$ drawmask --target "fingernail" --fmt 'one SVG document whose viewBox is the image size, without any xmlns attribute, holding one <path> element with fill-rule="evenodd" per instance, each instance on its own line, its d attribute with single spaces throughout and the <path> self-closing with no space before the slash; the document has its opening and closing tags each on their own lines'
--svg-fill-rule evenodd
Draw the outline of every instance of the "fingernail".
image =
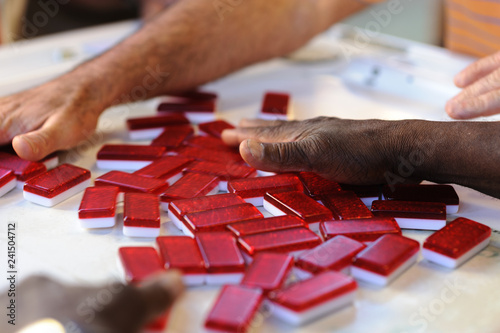
<svg viewBox="0 0 500 333">
<path fill-rule="evenodd" d="M 260 160 L 262 160 L 264 156 L 264 151 L 262 143 L 259 142 L 254 140 L 248 139 L 247 142 L 247 147 L 249 151 L 253 158 Z"/>
</svg>

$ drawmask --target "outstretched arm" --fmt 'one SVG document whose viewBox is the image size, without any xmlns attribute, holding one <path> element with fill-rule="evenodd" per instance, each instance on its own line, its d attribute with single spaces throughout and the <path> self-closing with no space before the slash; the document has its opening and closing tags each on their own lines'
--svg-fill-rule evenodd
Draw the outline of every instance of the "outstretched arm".
<svg viewBox="0 0 500 333">
<path fill-rule="evenodd" d="M 99 114 L 109 106 L 130 101 L 193 88 L 247 65 L 287 53 L 297 48 L 338 20 L 363 7 L 358 1 L 332 0 L 249 0 L 227 1 L 181 0 L 146 24 L 141 30 L 101 56 L 82 65 L 73 71 L 42 86 L 5 98 L 0 98 L 0 144 L 12 140 L 16 152 L 23 158 L 37 160 L 55 150 L 70 148 L 94 131 Z"/>
</svg>

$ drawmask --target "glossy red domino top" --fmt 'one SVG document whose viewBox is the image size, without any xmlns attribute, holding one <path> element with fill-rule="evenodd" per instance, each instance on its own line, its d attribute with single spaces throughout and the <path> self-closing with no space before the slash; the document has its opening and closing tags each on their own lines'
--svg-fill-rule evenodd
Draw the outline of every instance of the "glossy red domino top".
<svg viewBox="0 0 500 333">
<path fill-rule="evenodd" d="M 167 149 L 173 149 L 181 145 L 186 138 L 190 136 L 194 133 L 193 127 L 190 125 L 182 125 L 180 126 L 172 126 L 166 127 L 164 131 L 156 138 L 151 142 L 151 146 L 159 146 L 164 147 Z"/>
<path fill-rule="evenodd" d="M 491 228 L 487 226 L 469 219 L 460 217 L 451 222 L 441 229 L 437 231 L 427 238 L 423 244 L 423 248 L 433 251 L 451 258 L 457 259 L 483 241 L 491 236 Z"/>
<path fill-rule="evenodd" d="M 79 209 L 79 218 L 81 219 L 98 218 L 111 217 L 115 216 L 117 198 L 119 193 L 119 188 L 114 186 L 102 186 L 100 187 L 90 187 L 85 190 Z"/>
<path fill-rule="evenodd" d="M 292 174 L 281 174 L 276 176 L 264 177 L 248 178 L 228 181 L 228 191 L 239 195 L 244 198 L 263 197 L 266 192 L 276 190 L 303 191 L 303 187 L 302 184 L 296 175 Z"/>
<path fill-rule="evenodd" d="M 160 228 L 160 217 L 159 200 L 157 195 L 146 193 L 125 193 L 124 200 L 124 211 L 123 215 L 124 219 L 124 226 L 133 227 Z"/>
<path fill-rule="evenodd" d="M 192 198 L 205 195 L 211 191 L 218 186 L 219 182 L 218 178 L 211 175 L 207 175 L 194 173 L 186 173 L 185 175 L 165 191 L 161 196 L 161 202 L 170 202 L 174 200 Z"/>
<path fill-rule="evenodd" d="M 216 120 L 216 121 L 199 124 L 199 130 L 207 134 L 215 137 L 220 138 L 223 131 L 223 130 L 227 129 L 231 129 L 235 128 L 233 125 L 223 120 Z"/>
<path fill-rule="evenodd" d="M 284 93 L 272 92 L 267 92 L 264 97 L 262 104 L 261 113 L 276 114 L 285 115 L 287 114 L 289 99 L 289 95 Z"/>
<path fill-rule="evenodd" d="M 243 164 L 237 163 L 218 163 L 206 161 L 195 161 L 186 167 L 186 172 L 191 172 L 207 174 L 213 175 L 219 177 L 221 181 L 227 181 L 233 179 L 238 179 L 250 177 L 255 176 L 257 172 L 256 169 Z"/>
<path fill-rule="evenodd" d="M 162 157 L 166 150 L 164 147 L 144 145 L 111 144 L 102 146 L 97 155 L 97 160 L 122 160 L 145 161 L 150 161 L 155 160 Z"/>
<path fill-rule="evenodd" d="M 194 136 L 184 141 L 184 144 L 188 146 L 207 149 L 216 150 L 222 150 L 229 151 L 237 154 L 239 149 L 227 146 L 222 140 L 222 139 L 210 136 Z"/>
<path fill-rule="evenodd" d="M 309 249 L 321 244 L 321 238 L 307 228 L 291 228 L 271 232 L 255 234 L 246 236 L 240 237 L 238 241 L 241 248 L 248 254 L 252 256 L 257 253 L 266 251 L 283 252 L 289 252 Z"/>
<path fill-rule="evenodd" d="M 356 185 L 340 184 L 341 187 L 343 191 L 351 191 L 355 193 L 359 198 L 363 198 L 374 197 L 379 198 L 380 196 L 383 185 Z"/>
<path fill-rule="evenodd" d="M 191 90 L 193 91 L 188 91 L 181 93 L 173 95 L 174 96 L 184 99 L 187 101 L 211 101 L 216 100 L 218 96 L 217 94 L 213 92 L 196 90 Z"/>
<path fill-rule="evenodd" d="M 170 126 L 177 125 L 189 124 L 189 120 L 185 116 L 181 114 L 173 114 L 171 115 L 161 115 L 146 117 L 133 118 L 127 119 L 127 126 L 129 130 L 137 130 L 164 127 Z"/>
<path fill-rule="evenodd" d="M 22 159 L 18 156 L 3 152 L 0 152 L 0 168 L 11 170 L 13 171 L 18 181 L 25 181 L 29 179 L 34 176 L 44 173 L 47 169 L 43 163 L 33 162 Z"/>
<path fill-rule="evenodd" d="M 206 101 L 201 100 L 197 101 L 191 100 L 193 101 L 177 102 L 166 102 L 162 103 L 158 106 L 157 111 L 161 113 L 164 112 L 174 113 L 181 112 L 198 112 L 211 113 L 215 112 L 216 105 L 214 100 L 204 100 Z"/>
<path fill-rule="evenodd" d="M 377 200 L 372 203 L 371 209 L 375 216 L 384 217 L 418 218 L 421 219 L 437 219 L 446 220 L 446 206 L 444 203 L 426 202 L 413 202 L 405 201 L 383 200 Z"/>
<path fill-rule="evenodd" d="M 439 202 L 444 203 L 447 205 L 459 205 L 459 198 L 453 186 L 449 185 L 426 185 L 404 184 L 398 184 L 400 185 L 384 186 L 383 191 L 383 195 L 386 200 L 429 202 Z"/>
<path fill-rule="evenodd" d="M 298 175 L 304 186 L 305 193 L 312 197 L 315 197 L 320 195 L 327 194 L 333 192 L 337 192 L 342 190 L 338 183 L 324 178 L 313 172 L 300 172 Z"/>
<path fill-rule="evenodd" d="M 294 215 L 302 219 L 308 223 L 313 223 L 331 220 L 333 219 L 331 211 L 302 192 L 292 191 L 288 192 L 266 193 L 263 200 L 269 203 L 281 211 L 288 215 Z"/>
<path fill-rule="evenodd" d="M 412 257 L 419 251 L 420 245 L 418 241 L 399 235 L 389 234 L 381 237 L 358 255 L 353 264 L 355 266 L 372 272 L 380 275 L 387 276 L 393 272 L 399 267 Z"/>
<path fill-rule="evenodd" d="M 182 146 L 175 151 L 179 155 L 188 157 L 193 159 L 200 160 L 215 162 L 223 164 L 230 162 L 241 162 L 242 160 L 241 156 L 237 153 L 225 150 L 217 150 L 202 148 L 187 146 Z"/>
<path fill-rule="evenodd" d="M 261 288 L 265 294 L 273 290 L 281 288 L 285 282 L 287 277 L 293 266 L 294 260 L 292 256 L 281 253 L 262 253 L 256 255 L 247 270 L 241 283 L 243 285 L 251 287 Z"/>
<path fill-rule="evenodd" d="M 184 216 L 184 220 L 186 223 L 188 228 L 195 233 L 199 232 L 218 231 L 225 231 L 228 224 L 241 221 L 263 218 L 262 213 L 254 206 L 245 202 L 244 204 L 218 208 L 210 210 L 188 214 Z"/>
<path fill-rule="evenodd" d="M 138 192 L 159 194 L 168 188 L 168 184 L 164 180 L 151 178 L 119 171 L 111 171 L 95 179 L 95 186 L 115 186 L 119 187 L 121 192 Z"/>
<path fill-rule="evenodd" d="M 185 274 L 206 274 L 206 267 L 197 243 L 195 239 L 187 236 L 161 236 L 156 239 L 162 261 L 166 269 L 179 269 Z"/>
<path fill-rule="evenodd" d="M 13 171 L 5 169 L 0 168 L 0 187 L 2 187 L 16 178 Z"/>
<path fill-rule="evenodd" d="M 320 224 L 320 231 L 324 239 L 329 239 L 339 235 L 343 235 L 361 242 L 371 242 L 386 234 L 401 234 L 401 229 L 393 217 L 375 217 L 373 218 L 361 219 L 324 222 Z"/>
<path fill-rule="evenodd" d="M 354 291 L 358 288 L 354 279 L 341 273 L 332 271 L 328 271 L 319 274 L 309 279 L 297 283 L 287 288 L 269 293 L 270 300 L 285 307 L 297 312 L 305 311 L 341 296 Z"/>
<path fill-rule="evenodd" d="M 207 267 L 208 273 L 233 273 L 244 272 L 245 268 L 244 260 L 240 251 L 237 246 L 235 238 L 229 232 L 215 232 L 213 233 L 198 233 L 195 237 Z"/>
<path fill-rule="evenodd" d="M 323 195 L 320 198 L 323 204 L 332 212 L 334 219 L 339 220 L 359 219 L 364 218 L 369 218 L 373 217 L 373 214 L 360 199 L 356 196 L 354 192 L 344 191 L 340 191 L 340 192 Z"/>
<path fill-rule="evenodd" d="M 188 199 L 176 200 L 171 202 L 168 209 L 178 216 L 183 216 L 187 214 L 192 213 L 220 208 L 235 205 L 242 204 L 246 202 L 240 197 L 234 194 L 222 194 L 214 195 L 203 197 L 197 197 Z"/>
<path fill-rule="evenodd" d="M 300 255 L 297 259 L 296 265 L 301 268 L 312 273 L 316 274 L 322 271 L 329 270 L 334 270 L 339 271 L 351 265 L 354 257 L 367 246 L 360 242 L 344 236 L 337 236 L 312 249 L 307 251 Z"/>
<path fill-rule="evenodd" d="M 251 288 L 245 286 L 225 285 L 222 289 L 207 317 L 205 323 L 206 328 L 217 332 L 240 333 L 247 332 L 254 316 L 258 310 L 263 299 L 262 290 Z"/>
<path fill-rule="evenodd" d="M 90 179 L 91 175 L 90 171 L 70 164 L 62 164 L 55 168 L 38 175 L 27 180 L 24 186 L 24 191 L 28 192 L 48 198 L 52 198 L 85 181 Z"/>
<path fill-rule="evenodd" d="M 167 179 L 182 172 L 193 160 L 192 159 L 180 156 L 166 156 L 154 161 L 150 164 L 141 169 L 134 172 L 133 174 L 142 176 L 147 177 L 163 179 Z"/>
<path fill-rule="evenodd" d="M 155 249 L 151 247 L 121 247 L 119 250 L 119 257 L 125 272 L 126 281 L 130 283 L 137 283 L 141 282 L 150 276 L 164 270 L 159 257 Z"/>
<path fill-rule="evenodd" d="M 295 216 L 286 215 L 282 216 L 279 216 L 261 219 L 233 223 L 226 226 L 234 234 L 238 237 L 259 233 L 277 231 L 277 230 L 288 229 L 298 227 L 306 227 L 307 225 L 305 221 Z"/>
</svg>

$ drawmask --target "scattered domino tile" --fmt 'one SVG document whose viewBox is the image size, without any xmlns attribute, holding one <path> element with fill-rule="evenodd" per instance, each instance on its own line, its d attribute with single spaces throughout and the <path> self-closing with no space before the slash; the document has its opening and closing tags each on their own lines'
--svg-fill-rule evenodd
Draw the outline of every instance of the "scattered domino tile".
<svg viewBox="0 0 500 333">
<path fill-rule="evenodd" d="M 111 171 L 95 179 L 95 186 L 117 186 L 120 190 L 120 192 L 129 192 L 150 193 L 159 194 L 164 192 L 169 186 L 165 180 L 151 178 L 119 171 Z"/>
<path fill-rule="evenodd" d="M 338 192 L 342 190 L 339 184 L 333 181 L 324 178 L 313 172 L 301 172 L 297 174 L 299 178 L 302 182 L 304 186 L 304 192 L 308 195 L 314 198 L 326 194 L 334 192 Z"/>
<path fill-rule="evenodd" d="M 471 258 L 478 253 L 488 245 L 491 235 L 491 228 L 487 226 L 469 219 L 460 217 L 456 219 L 441 229 L 437 231 L 426 239 L 423 245 L 422 254 L 424 258 L 428 260 L 449 268 L 454 268 L 459 266 L 463 263 Z"/>
<path fill-rule="evenodd" d="M 227 191 L 227 184 L 229 180 L 236 179 L 255 177 L 257 173 L 255 169 L 246 165 L 238 163 L 218 163 L 206 161 L 195 161 L 186 167 L 185 171 L 190 172 L 206 174 L 213 175 L 219 177 L 220 182 L 219 185 L 219 191 Z"/>
<path fill-rule="evenodd" d="M 261 290 L 245 286 L 225 285 L 221 290 L 216 300 L 205 321 L 205 332 L 209 332 L 244 333 L 248 331 L 249 327 L 263 300 L 263 296 Z"/>
<path fill-rule="evenodd" d="M 183 176 L 183 170 L 193 161 L 192 159 L 180 156 L 166 156 L 152 162 L 152 163 L 148 165 L 143 168 L 136 171 L 132 174 L 139 175 L 145 177 L 156 178 L 164 180 L 170 185 L 174 184 L 177 181 Z"/>
<path fill-rule="evenodd" d="M 382 194 L 384 200 L 410 201 L 417 202 L 438 202 L 446 204 L 447 214 L 454 214 L 458 212 L 459 206 L 459 198 L 453 186 L 449 185 L 425 185 L 403 184 L 397 184 L 399 185 L 384 186 Z"/>
<path fill-rule="evenodd" d="M 348 274 L 354 257 L 366 247 L 366 245 L 360 242 L 344 236 L 337 236 L 316 247 L 303 253 L 297 258 L 296 263 L 297 268 L 306 273 L 305 276 L 309 277 L 313 275 L 327 270 L 340 271 Z"/>
<path fill-rule="evenodd" d="M 5 169 L 0 169 L 0 197 L 1 197 L 16 187 L 17 181 L 13 171 Z"/>
<path fill-rule="evenodd" d="M 206 267 L 197 243 L 193 238 L 185 236 L 161 236 L 156 239 L 161 259 L 165 269 L 178 269 L 182 272 L 184 284 L 188 286 L 203 285 L 205 282 L 207 271 Z"/>
<path fill-rule="evenodd" d="M 206 265 L 208 274 L 206 277 L 206 283 L 210 285 L 231 284 L 239 284 L 245 272 L 245 263 L 241 253 L 237 246 L 235 238 L 229 232 L 216 232 L 214 233 L 198 233 L 195 238 L 199 247 Z"/>
<path fill-rule="evenodd" d="M 383 185 L 354 185 L 340 184 L 343 191 L 351 191 L 355 193 L 357 197 L 359 197 L 367 207 L 370 207 L 374 201 L 380 199 L 381 191 Z"/>
<path fill-rule="evenodd" d="M 292 228 L 275 231 L 244 236 L 238 239 L 239 244 L 248 260 L 256 254 L 262 252 L 274 252 L 289 253 L 293 255 L 297 255 L 304 251 L 315 247 L 321 244 L 321 238 L 307 228 Z"/>
<path fill-rule="evenodd" d="M 121 247 L 119 250 L 119 257 L 125 273 L 125 278 L 128 283 L 140 283 L 153 274 L 163 271 L 164 269 L 159 256 L 155 249 L 152 247 Z"/>
<path fill-rule="evenodd" d="M 90 171 L 70 164 L 62 164 L 62 165 L 31 178 L 26 181 L 24 186 L 23 193 L 25 199 L 34 203 L 47 207 L 51 207 L 75 195 L 83 190 L 90 185 L 91 177 Z"/>
<path fill-rule="evenodd" d="M 231 223 L 262 218 L 264 217 L 260 211 L 254 206 L 248 203 L 214 209 L 200 212 L 186 214 L 184 217 L 184 223 L 182 226 L 182 230 L 185 235 L 192 236 L 201 232 L 205 232 L 226 231 L 226 226 Z"/>
<path fill-rule="evenodd" d="M 182 146 L 174 151 L 178 155 L 185 156 L 194 159 L 203 161 L 207 161 L 225 164 L 229 162 L 241 162 L 242 159 L 239 153 L 226 150 L 217 150 L 187 146 Z"/>
<path fill-rule="evenodd" d="M 270 191 L 303 191 L 303 186 L 299 179 L 296 175 L 288 173 L 289 174 L 282 174 L 274 176 L 266 177 L 248 178 L 228 181 L 228 192 L 237 194 L 250 203 L 256 206 L 263 206 L 263 198 L 266 193 Z"/>
<path fill-rule="evenodd" d="M 174 97 L 174 100 L 170 99 L 162 103 L 158 106 L 158 112 L 173 114 L 182 112 L 191 123 L 198 123 L 214 121 L 215 119 L 215 114 L 217 95 L 212 93 L 197 92 Z"/>
<path fill-rule="evenodd" d="M 168 216 L 177 228 L 181 229 L 184 222 L 184 216 L 188 214 L 219 208 L 246 203 L 241 197 L 234 194 L 219 194 L 217 195 L 196 197 L 194 198 L 172 201 L 168 206 Z"/>
<path fill-rule="evenodd" d="M 333 218 L 331 211 L 327 208 L 302 192 L 291 191 L 289 192 L 266 193 L 264 197 L 263 204 L 264 208 L 270 213 L 275 216 L 290 215 L 294 215 L 300 218 L 306 222 L 311 230 L 318 231 L 320 222 L 332 220 Z"/>
<path fill-rule="evenodd" d="M 162 157 L 166 150 L 164 147 L 144 145 L 112 144 L 108 144 L 102 146 L 102 147 L 97 154 L 97 168 L 102 169 L 107 169 L 130 170 L 134 171 L 142 168 L 154 161 Z"/>
<path fill-rule="evenodd" d="M 322 195 L 320 198 L 322 203 L 332 212 L 334 219 L 339 220 L 370 218 L 373 217 L 373 214 L 362 201 L 358 198 L 354 192 L 344 191 Z"/>
<path fill-rule="evenodd" d="M 288 110 L 290 95 L 285 93 L 271 92 L 267 92 L 264 97 L 260 113 L 258 118 L 269 120 L 288 120 Z"/>
<path fill-rule="evenodd" d="M 103 186 L 99 187 L 88 187 L 85 191 L 80 205 L 78 214 L 81 226 L 84 228 L 104 228 L 113 227 L 115 224 L 115 214 L 119 191 L 119 188 L 114 186 Z"/>
<path fill-rule="evenodd" d="M 401 230 L 395 219 L 390 217 L 372 217 L 374 218 L 336 221 L 328 221 L 320 224 L 320 231 L 324 241 L 340 235 L 346 236 L 355 240 L 362 242 L 372 242 L 386 234 L 394 234 L 401 235 Z"/>
<path fill-rule="evenodd" d="M 272 292 L 268 295 L 272 306 L 271 311 L 272 315 L 292 325 L 301 325 L 334 312 L 353 303 L 355 298 L 357 287 L 356 281 L 350 277 L 338 272 L 328 271 L 319 274 L 309 279 L 297 283 L 284 289 Z"/>
<path fill-rule="evenodd" d="M 294 261 L 293 257 L 289 255 L 280 253 L 262 253 L 257 255 L 256 255 L 252 263 L 248 267 L 241 284 L 247 286 L 262 289 L 266 295 L 273 290 L 280 289 L 285 283 L 289 274 L 292 269 Z"/>
<path fill-rule="evenodd" d="M 354 278 L 373 284 L 381 286 L 387 285 L 401 274 L 417 261 L 420 245 L 417 241 L 406 237 L 392 234 L 388 234 L 381 237 L 370 246 L 358 254 L 351 268 L 351 273 Z"/>
<path fill-rule="evenodd" d="M 168 150 L 174 149 L 180 146 L 186 138 L 190 136 L 194 133 L 194 128 L 190 125 L 182 125 L 178 126 L 169 126 L 165 128 L 161 134 L 151 141 L 151 146 L 159 146 L 164 147 Z"/>
<path fill-rule="evenodd" d="M 371 209 L 375 216 L 380 217 L 394 217 L 401 229 L 439 230 L 446 225 L 446 206 L 444 203 L 424 202 L 393 201 L 391 200 L 378 200 L 373 202 Z"/>
<path fill-rule="evenodd" d="M 123 229 L 123 235 L 131 237 L 157 237 L 160 233 L 160 219 L 159 200 L 157 195 L 146 193 L 125 193 L 124 200 L 124 209 L 123 218 L 124 222 Z"/>
<path fill-rule="evenodd" d="M 234 129 L 235 127 L 231 124 L 223 120 L 215 120 L 217 121 L 207 122 L 199 124 L 199 128 L 200 134 L 205 135 L 210 135 L 221 139 L 221 135 L 224 129 Z"/>
<path fill-rule="evenodd" d="M 210 136 L 194 136 L 184 141 L 184 145 L 194 147 L 215 150 L 220 150 L 229 151 L 235 153 L 239 152 L 238 148 L 235 148 L 227 146 L 222 139 Z"/>
<path fill-rule="evenodd" d="M 3 152 L 0 152 L 0 168 L 1 168 L 13 171 L 16 177 L 17 181 L 17 186 L 21 188 L 24 186 L 24 182 L 29 179 L 37 175 L 44 173 L 47 169 L 43 163 L 33 162 L 22 159 L 18 156 Z"/>
<path fill-rule="evenodd" d="M 161 206 L 164 211 L 168 211 L 168 205 L 172 200 L 185 199 L 214 194 L 218 193 L 219 189 L 219 178 L 209 175 L 193 173 L 187 173 L 170 187 L 163 192 L 160 197 L 161 202 Z"/>
<path fill-rule="evenodd" d="M 227 225 L 227 229 L 229 229 L 235 236 L 240 237 L 253 234 L 267 232 L 271 232 L 284 229 L 288 229 L 298 227 L 307 227 L 307 224 L 301 219 L 295 216 L 283 215 L 285 216 L 279 216 L 261 219 L 240 222 L 234 223 Z"/>
<path fill-rule="evenodd" d="M 59 162 L 59 158 L 56 152 L 55 152 L 51 154 L 50 154 L 38 162 L 43 164 L 45 165 L 47 170 L 50 170 L 58 166 Z"/>
<path fill-rule="evenodd" d="M 146 117 L 134 118 L 127 119 L 127 125 L 129 132 L 129 136 L 131 140 L 144 140 L 153 139 L 160 135 L 164 131 L 165 127 L 172 126 L 185 125 L 189 125 L 189 121 L 184 115 L 180 114 L 175 114 L 171 115 L 162 115 Z"/>
</svg>

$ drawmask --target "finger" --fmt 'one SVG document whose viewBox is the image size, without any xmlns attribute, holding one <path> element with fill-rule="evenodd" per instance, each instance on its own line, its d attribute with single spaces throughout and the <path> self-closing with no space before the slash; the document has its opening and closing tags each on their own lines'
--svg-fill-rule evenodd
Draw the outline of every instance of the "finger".
<svg viewBox="0 0 500 333">
<path fill-rule="evenodd" d="M 285 121 L 278 120 L 274 120 L 254 119 L 243 118 L 239 123 L 239 127 L 265 127 L 282 125 Z"/>
<path fill-rule="evenodd" d="M 463 88 L 473 83 L 487 75 L 496 69 L 500 66 L 500 51 L 492 55 L 481 59 L 475 62 L 456 75 L 454 81 L 458 87 Z"/>
<path fill-rule="evenodd" d="M 459 119 L 469 119 L 482 116 L 489 116 L 500 113 L 500 90 L 495 90 L 473 98 L 453 101 L 449 101 L 446 106 L 446 111 L 452 118 Z"/>
<path fill-rule="evenodd" d="M 307 127 L 306 123 L 294 121 L 284 122 L 276 122 L 272 121 L 265 124 L 278 124 L 273 126 L 249 127 L 240 127 L 233 129 L 228 129 L 223 131 L 222 136 L 223 141 L 228 145 L 233 146 L 237 146 L 246 139 L 257 139 L 262 142 L 284 142 L 295 141 L 299 136 Z"/>
<path fill-rule="evenodd" d="M 494 90 L 500 88 L 500 69 L 497 69 L 484 77 L 468 86 L 460 93 L 451 100 L 456 101 L 463 100 L 473 98 Z"/>
</svg>

